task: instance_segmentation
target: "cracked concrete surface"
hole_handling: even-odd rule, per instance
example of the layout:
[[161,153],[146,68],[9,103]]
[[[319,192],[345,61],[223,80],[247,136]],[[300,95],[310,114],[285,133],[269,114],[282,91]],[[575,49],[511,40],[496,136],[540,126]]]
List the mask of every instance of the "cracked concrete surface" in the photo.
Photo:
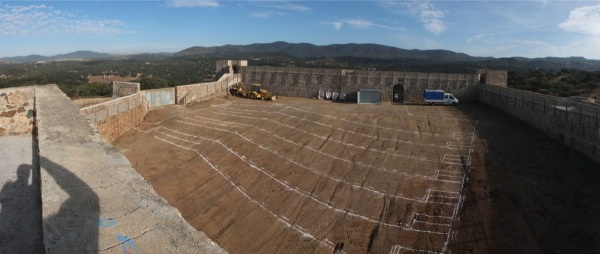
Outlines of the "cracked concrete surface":
[[93,124],[86,119],[66,95],[60,91],[56,85],[36,86],[36,103],[41,174],[41,194],[44,247],[47,253],[226,253],[222,249],[203,234],[192,227],[181,217],[180,213],[155,192],[149,184],[132,167],[128,160],[119,152],[103,140]]

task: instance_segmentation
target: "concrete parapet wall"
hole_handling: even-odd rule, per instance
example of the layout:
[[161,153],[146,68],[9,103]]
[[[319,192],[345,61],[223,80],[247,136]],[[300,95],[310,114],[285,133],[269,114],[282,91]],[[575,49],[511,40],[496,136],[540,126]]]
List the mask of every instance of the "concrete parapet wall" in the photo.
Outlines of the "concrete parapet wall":
[[219,80],[215,82],[195,84],[185,85],[176,87],[176,104],[181,104],[185,105],[199,102],[214,98],[214,97],[227,94],[228,85],[232,82],[234,74],[224,74]]
[[93,122],[94,122],[103,138],[108,142],[112,142],[125,133],[141,123],[148,112],[149,107],[145,97],[141,94],[135,94],[80,109],[80,113],[85,116]]
[[20,88],[16,88],[0,89],[0,136],[17,135],[31,134],[34,126],[34,89],[31,87],[22,87]]
[[127,82],[121,81],[112,81],[113,94],[113,98],[118,98],[126,96],[135,94],[140,92],[140,83]]
[[39,158],[41,170],[41,192],[44,247],[46,253],[87,253],[91,252],[130,253],[226,253],[203,234],[192,227],[181,217],[180,213],[155,192],[146,180],[139,175],[125,157],[103,139],[93,123],[81,114],[79,109],[73,103],[56,85],[36,86],[36,105],[39,143]]
[[316,97],[319,91],[335,91],[348,94],[363,89],[377,89],[382,90],[384,101],[392,101],[394,85],[404,85],[404,100],[408,102],[418,102],[422,100],[423,89],[442,89],[455,95],[461,100],[474,100],[478,97],[476,87],[479,83],[479,74],[416,73],[412,72],[401,72],[353,70],[306,68],[258,66],[248,66],[243,73],[243,81],[249,83],[263,83],[266,88],[280,95],[298,97]]
[[176,91],[174,87],[170,87],[166,88],[145,90],[141,91],[141,93],[146,99],[148,101],[149,107],[155,107],[167,105],[171,105],[175,104],[176,95]]
[[479,100],[484,103],[491,105],[521,120],[569,146],[584,153],[596,161],[600,162],[600,105],[577,102],[558,97],[550,96],[492,85],[481,85],[479,91]]

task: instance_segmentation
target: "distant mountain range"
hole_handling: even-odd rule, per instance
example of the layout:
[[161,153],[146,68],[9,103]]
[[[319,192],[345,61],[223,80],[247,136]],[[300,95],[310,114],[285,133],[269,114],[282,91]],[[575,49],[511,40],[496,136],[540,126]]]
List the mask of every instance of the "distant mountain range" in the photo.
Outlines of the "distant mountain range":
[[307,43],[297,43],[276,42],[272,43],[243,45],[229,45],[209,47],[193,47],[174,53],[177,55],[202,55],[221,54],[244,53],[252,52],[257,53],[266,53],[270,52],[277,53],[284,53],[299,58],[336,57],[350,57],[380,59],[418,59],[444,62],[461,61],[474,61],[488,58],[473,57],[466,54],[443,50],[407,50],[394,47],[376,44],[336,44],[324,46],[319,46]]
[[575,57],[561,58],[557,57],[535,58],[513,57],[509,58],[475,57],[462,53],[445,50],[409,50],[377,44],[335,44],[323,46],[319,46],[307,43],[289,43],[280,41],[271,43],[260,43],[245,45],[228,45],[208,47],[191,47],[175,53],[144,54],[128,56],[122,56],[90,51],[80,51],[48,57],[35,55],[1,58],[0,62],[19,63],[45,61],[74,60],[87,60],[130,57],[147,57],[155,55],[176,57],[201,55],[209,57],[233,57],[238,56],[250,57],[254,54],[261,54],[270,53],[289,56],[302,59],[313,58],[358,58],[366,60],[371,59],[379,61],[401,61],[405,67],[407,64],[447,66],[460,64],[475,68],[485,68],[510,70],[537,69],[545,69],[558,70],[567,68],[594,71],[600,71],[600,60],[592,60],[581,57]]
[[46,61],[77,60],[98,59],[115,57],[115,55],[104,53],[100,53],[92,51],[78,51],[70,53],[57,55],[48,57],[34,54],[32,55],[1,58],[0,61],[12,63],[20,63],[35,62]]

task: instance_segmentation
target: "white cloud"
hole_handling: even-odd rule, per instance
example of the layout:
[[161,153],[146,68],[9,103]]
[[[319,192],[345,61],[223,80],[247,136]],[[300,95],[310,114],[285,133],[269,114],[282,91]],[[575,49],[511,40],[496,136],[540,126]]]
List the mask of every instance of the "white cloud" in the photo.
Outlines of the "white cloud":
[[325,24],[331,25],[337,30],[335,31],[340,31],[344,23],[342,22],[337,21],[335,22],[325,22]]
[[274,5],[269,5],[270,7],[280,9],[291,11],[309,11],[313,10],[309,7],[304,6],[302,5],[287,3],[288,4]]
[[[263,8],[278,9],[278,10],[289,11],[302,12],[311,11],[312,9],[308,7],[296,4],[288,3],[286,4],[279,4],[261,5],[263,4],[256,5]],[[257,12],[253,12],[249,14],[251,17],[262,18],[270,18],[274,16],[284,16],[288,14],[285,12],[273,10],[264,10],[266,11]]]
[[478,35],[474,35],[467,38],[467,42],[469,43],[480,40],[480,39],[484,37],[484,34],[476,34]]
[[465,45],[463,47],[455,49],[471,55],[478,56],[511,57],[517,56],[534,58],[539,57],[545,57],[552,56],[559,57],[582,56],[589,59],[600,59],[600,37],[594,36],[589,36],[586,38],[579,38],[564,42],[548,42],[536,40],[524,39],[519,40],[504,38],[494,38],[490,40],[482,40],[481,43]]
[[400,15],[412,16],[418,19],[426,30],[433,33],[438,34],[446,31],[447,27],[444,20],[446,13],[445,11],[432,3],[428,2],[406,1],[398,1],[382,0],[378,1],[378,5],[383,8]]
[[250,14],[250,16],[258,18],[269,18],[275,16],[284,16],[285,14],[286,13],[271,11],[265,11],[263,12],[254,12]]
[[15,35],[30,36],[34,37],[38,36],[55,35],[87,35],[102,36],[123,34],[130,32],[122,29],[126,25],[118,20],[92,20],[85,17],[79,17],[71,13],[55,10],[52,6],[40,5],[18,6],[0,5],[0,36],[10,36]]
[[375,27],[378,28],[382,28],[390,30],[399,31],[405,31],[405,29],[396,27],[378,24],[372,22],[367,20],[359,19],[347,19],[349,20],[340,21],[328,22],[324,22],[324,24],[331,25],[338,31],[340,31],[344,24],[345,24],[351,27],[362,29],[370,29]]
[[422,3],[419,7],[420,17],[421,21],[426,29],[431,32],[437,34],[439,34],[447,29],[443,19],[445,15],[445,12],[437,7],[430,3]]
[[559,27],[569,32],[577,32],[592,35],[600,35],[600,5],[593,6],[587,6],[581,7],[571,10],[570,14],[568,19],[562,23],[559,24]]
[[554,56],[561,57],[580,56],[584,57],[588,59],[593,59],[600,60],[600,37],[592,35],[587,36],[583,36],[560,44],[554,45],[548,45],[545,47],[540,47],[538,51],[534,51],[540,56]]
[[219,7],[220,5],[218,1],[216,0],[167,0],[167,6],[172,7],[182,8],[191,7]]
[[352,19],[344,21],[345,23],[357,28],[369,28],[373,26],[373,23],[369,21],[358,19]]
[[402,28],[395,27],[389,26],[384,25],[374,24],[375,27],[383,28],[385,29],[397,31],[406,31],[406,29]]

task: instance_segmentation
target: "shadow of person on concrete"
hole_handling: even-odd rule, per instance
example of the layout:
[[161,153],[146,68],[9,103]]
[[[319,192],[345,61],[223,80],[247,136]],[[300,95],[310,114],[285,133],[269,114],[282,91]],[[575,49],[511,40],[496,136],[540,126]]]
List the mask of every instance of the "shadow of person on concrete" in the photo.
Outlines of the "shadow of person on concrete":
[[[41,190],[40,187],[40,175],[37,152],[37,139],[32,135],[30,146],[20,147],[21,141],[14,141],[2,144],[11,148],[5,149],[4,154],[0,152],[0,155],[7,158],[0,158],[0,170],[5,179],[14,179],[13,181],[5,182],[0,191],[0,253],[44,253],[42,226]],[[16,174],[15,178],[10,175],[14,172]],[[7,152],[12,153],[12,155],[5,154]],[[25,155],[30,152],[30,156]],[[26,163],[30,159],[30,164]],[[17,164],[21,164],[14,169]]]
[[43,253],[43,246],[41,220],[41,207],[39,177],[39,168],[29,164],[20,164],[16,171],[17,177],[14,181],[5,183],[0,192],[0,253]]
[[[57,183],[56,189],[50,186],[45,190],[43,208],[45,212],[58,211],[52,215],[43,219],[45,246],[46,252],[51,253],[85,253],[98,251],[98,235],[99,231],[98,227],[99,213],[99,198],[89,185],[66,168],[42,156],[40,158],[40,165],[43,171],[47,172]],[[61,196],[55,192],[66,192],[69,196],[67,200],[60,201]],[[44,182],[48,181],[44,178]]]

